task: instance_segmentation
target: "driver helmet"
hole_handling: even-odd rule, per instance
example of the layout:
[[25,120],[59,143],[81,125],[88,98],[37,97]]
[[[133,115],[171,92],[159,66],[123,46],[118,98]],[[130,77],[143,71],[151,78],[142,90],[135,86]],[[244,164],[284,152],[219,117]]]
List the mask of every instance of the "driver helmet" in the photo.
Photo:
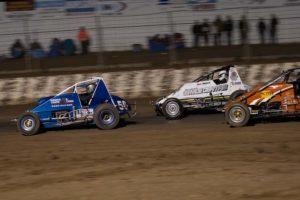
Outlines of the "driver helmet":
[[223,70],[219,72],[218,76],[220,81],[228,80],[227,79],[227,72],[224,70]]
[[95,89],[95,85],[93,84],[91,84],[87,86],[87,93],[92,93]]

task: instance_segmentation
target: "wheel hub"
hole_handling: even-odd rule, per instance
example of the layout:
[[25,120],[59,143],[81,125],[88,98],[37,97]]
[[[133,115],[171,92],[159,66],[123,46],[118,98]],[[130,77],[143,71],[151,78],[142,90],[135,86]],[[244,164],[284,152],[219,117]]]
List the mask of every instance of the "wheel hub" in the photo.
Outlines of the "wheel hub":
[[242,114],[240,110],[236,110],[234,113],[234,117],[236,118],[240,118]]
[[230,120],[236,123],[238,123],[242,122],[245,118],[245,112],[242,108],[238,107],[233,108],[231,109],[229,117],[230,117]]
[[32,125],[32,121],[28,119],[28,120],[25,121],[25,126],[27,127],[31,127]]
[[22,129],[26,131],[30,131],[34,129],[35,123],[33,119],[28,117],[24,119],[23,119],[21,123],[21,125]]
[[179,105],[177,103],[173,102],[169,102],[166,107],[166,111],[169,115],[173,116],[178,114],[179,110]]
[[113,113],[112,113],[109,111],[102,111],[101,115],[100,113],[100,118],[103,123],[106,124],[110,124],[114,121],[114,117]]

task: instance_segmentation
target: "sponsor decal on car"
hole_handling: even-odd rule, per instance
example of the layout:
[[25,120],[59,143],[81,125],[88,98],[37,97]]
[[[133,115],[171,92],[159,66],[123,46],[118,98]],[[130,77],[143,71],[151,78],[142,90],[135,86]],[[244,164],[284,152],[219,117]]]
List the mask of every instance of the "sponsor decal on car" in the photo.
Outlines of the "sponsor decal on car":
[[57,107],[66,107],[73,106],[74,100],[73,100],[66,98],[58,98],[54,99],[50,99],[51,106],[54,108]]
[[231,82],[232,85],[241,85],[243,83],[239,81],[237,82]]
[[78,119],[92,117],[94,113],[94,110],[89,108],[90,109],[79,109],[76,114],[76,116]]
[[208,81],[209,82],[198,82],[197,85],[204,85],[212,83]]
[[214,86],[202,88],[197,88],[185,89],[183,93],[184,96],[189,96],[199,94],[214,92],[217,92],[224,91],[228,90],[228,84],[224,84],[220,85]]
[[272,92],[269,90],[265,90],[261,92],[260,95],[261,98],[268,98],[272,96]]

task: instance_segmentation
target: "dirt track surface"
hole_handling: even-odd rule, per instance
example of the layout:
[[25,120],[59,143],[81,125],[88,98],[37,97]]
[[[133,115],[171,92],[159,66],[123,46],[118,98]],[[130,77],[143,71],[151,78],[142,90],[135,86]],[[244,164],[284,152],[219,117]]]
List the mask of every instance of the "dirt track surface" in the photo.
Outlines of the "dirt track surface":
[[193,114],[179,121],[168,121],[160,117],[155,117],[146,100],[139,102],[139,115],[123,126],[111,131],[101,131],[95,128],[76,128],[61,130],[54,130],[32,137],[23,137],[15,128],[6,121],[16,113],[20,113],[25,107],[20,106],[15,109],[11,108],[1,109],[0,128],[0,200],[97,200],[101,199],[106,200],[116,199],[129,200],[150,200],[199,199],[210,200],[261,199],[296,200],[300,198],[300,122],[293,120],[287,120],[281,123],[268,121],[241,128],[229,128],[224,121],[222,114]]

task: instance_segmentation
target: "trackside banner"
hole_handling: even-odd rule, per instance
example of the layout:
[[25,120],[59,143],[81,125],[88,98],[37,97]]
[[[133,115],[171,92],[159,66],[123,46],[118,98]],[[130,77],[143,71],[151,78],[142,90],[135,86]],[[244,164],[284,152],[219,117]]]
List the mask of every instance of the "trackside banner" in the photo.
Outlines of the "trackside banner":
[[294,6],[300,6],[300,0],[149,0],[145,1],[129,0],[16,0],[12,1],[0,2],[0,21],[2,15],[2,21],[5,18],[21,18],[34,16],[38,18],[49,17],[55,17],[89,15],[135,15],[148,14],[166,11],[188,11],[193,12],[208,11],[212,11],[226,9],[249,9],[278,8]]

